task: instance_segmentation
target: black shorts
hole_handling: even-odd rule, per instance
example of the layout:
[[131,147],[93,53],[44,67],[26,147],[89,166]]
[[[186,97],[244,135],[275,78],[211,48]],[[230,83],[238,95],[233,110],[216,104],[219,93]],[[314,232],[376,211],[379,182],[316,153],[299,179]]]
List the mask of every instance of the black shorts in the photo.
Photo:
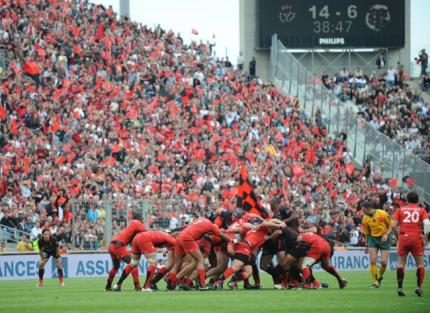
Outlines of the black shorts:
[[60,257],[60,255],[56,255],[56,253],[54,252],[43,252],[43,250],[41,254],[42,258],[48,258],[52,257],[56,259]]
[[288,252],[288,254],[289,254],[297,259],[301,257],[305,257],[307,253],[307,252],[310,248],[310,245],[307,243],[303,241],[299,241],[301,242],[297,242]]
[[239,253],[235,253],[234,257],[233,255],[233,260],[238,260],[244,263],[244,266],[249,265],[251,265],[250,258],[250,257],[244,254]]
[[262,255],[276,255],[279,250],[278,248],[279,242],[278,240],[274,241],[272,240],[268,240],[263,244],[262,249]]

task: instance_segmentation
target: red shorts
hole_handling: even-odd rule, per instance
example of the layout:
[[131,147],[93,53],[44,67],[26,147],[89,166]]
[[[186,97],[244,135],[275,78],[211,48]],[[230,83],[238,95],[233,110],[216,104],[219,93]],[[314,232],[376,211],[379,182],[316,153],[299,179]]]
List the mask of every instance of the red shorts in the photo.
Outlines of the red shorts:
[[155,248],[151,240],[133,240],[132,245],[131,253],[136,254],[144,254],[151,253],[155,252]]
[[176,238],[175,251],[175,255],[178,256],[182,256],[187,254],[191,252],[199,250],[199,246],[197,244],[194,240],[194,239],[187,237],[183,237],[179,236]]
[[411,236],[399,235],[398,244],[398,256],[407,256],[409,252],[410,253],[414,256],[423,256],[424,254],[424,245],[421,236]]
[[120,260],[130,255],[125,245],[119,246],[116,245],[112,243],[110,243],[109,248],[109,252],[112,259],[113,260]]
[[322,259],[320,260],[330,259],[330,247],[328,243],[324,241],[319,241],[321,242],[314,242],[311,246],[306,255],[306,257],[313,258],[311,259],[317,260]]
[[248,243],[244,242],[241,241],[236,244],[234,248],[235,252],[235,254],[242,254],[250,257],[252,253],[251,250],[251,249]]

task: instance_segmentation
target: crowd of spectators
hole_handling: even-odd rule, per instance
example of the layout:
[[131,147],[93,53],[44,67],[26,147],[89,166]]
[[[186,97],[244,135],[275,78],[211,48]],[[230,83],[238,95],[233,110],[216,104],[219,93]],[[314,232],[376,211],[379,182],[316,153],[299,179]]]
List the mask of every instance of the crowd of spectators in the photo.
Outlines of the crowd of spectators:
[[[371,198],[376,205],[390,212],[403,201],[400,191],[381,177],[377,164],[356,169],[343,139],[327,137],[323,126],[306,116],[296,98],[282,95],[273,85],[232,65],[212,58],[207,45],[202,42],[184,43],[179,35],[159,27],[153,29],[118,16],[109,8],[83,2],[74,7],[70,1],[34,1],[13,1],[0,9],[0,41],[7,49],[8,70],[3,72],[0,88],[0,224],[28,231],[32,242],[47,226],[65,243],[84,249],[97,249],[103,246],[105,203],[112,202],[114,234],[126,225],[128,212],[144,201],[151,204],[149,223],[154,227],[168,228],[188,223],[194,214],[223,207],[232,210],[235,206],[239,173],[242,162],[246,162],[250,176],[263,205],[268,206],[272,197],[279,197],[284,205],[293,207],[301,218],[319,223],[325,233],[333,233],[342,244],[360,245],[362,238],[358,229],[362,214],[360,199]],[[422,131],[426,114],[414,94],[398,82],[390,89],[375,74],[366,83],[367,88],[354,88],[355,83],[345,83],[358,78],[346,73],[339,96],[357,97],[357,103],[363,107],[363,114],[386,132],[393,129],[413,138]],[[381,110],[395,104],[413,113],[408,119],[400,118],[399,111]],[[388,99],[376,101],[379,91]],[[359,101],[373,96],[372,101]]]
[[[333,91],[343,101],[352,100],[357,106],[358,114],[367,120],[373,128],[378,130],[425,161],[430,163],[430,113],[429,104],[425,102],[419,91],[413,90],[406,82],[407,76],[402,64],[398,63],[396,67],[388,66],[382,54],[376,61],[376,69],[370,73],[365,73],[360,67],[353,70],[343,69],[331,77],[325,72],[321,78],[325,86]],[[423,75],[424,81],[429,81],[427,76]]]

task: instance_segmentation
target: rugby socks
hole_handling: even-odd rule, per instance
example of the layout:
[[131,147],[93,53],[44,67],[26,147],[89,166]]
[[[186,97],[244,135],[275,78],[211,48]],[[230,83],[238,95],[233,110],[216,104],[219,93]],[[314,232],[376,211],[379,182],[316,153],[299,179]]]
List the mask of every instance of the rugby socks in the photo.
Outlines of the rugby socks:
[[341,281],[342,279],[338,272],[336,270],[332,265],[328,265],[326,269],[325,270],[330,274],[334,276],[335,276],[338,281]]
[[290,278],[290,272],[288,271],[286,271],[283,276],[282,283],[283,288],[288,288],[288,286]]
[[281,284],[284,271],[280,265],[278,264],[275,268],[275,274],[274,278],[272,275],[272,278],[275,284]]
[[270,276],[271,274],[272,279],[274,283],[275,284],[279,283],[279,272],[277,271],[277,267],[274,267],[271,265],[270,264],[266,270],[266,271]]
[[252,274],[254,282],[254,285],[259,286],[260,286],[260,277],[258,268],[256,264],[254,263],[252,266]]
[[303,279],[305,283],[309,283],[310,275],[311,277],[311,272],[310,268],[306,266],[306,267],[302,269]]
[[193,285],[193,280],[189,278],[185,278],[183,279],[183,283],[184,283],[190,287],[194,286]]
[[234,274],[234,270],[230,267],[228,268],[227,268],[223,274],[222,274],[220,278],[224,281],[225,280]]
[[42,268],[41,270],[40,268],[38,272],[39,280],[43,280],[44,273],[44,269]]
[[176,285],[176,284],[179,280],[175,273],[171,272],[170,271],[169,278],[169,279],[171,283],[172,287]]
[[134,266],[136,267],[132,268],[131,273],[135,287],[138,288],[140,288],[139,275],[139,270],[138,266]]
[[113,268],[109,271],[108,281],[111,283],[109,284],[111,284],[117,272],[117,269]]
[[63,269],[61,268],[59,269],[57,269],[58,276],[60,283],[63,282]]
[[144,284],[144,289],[149,288],[153,280],[156,269],[157,269],[155,265],[151,264],[148,268],[147,270],[145,283]]
[[381,264],[379,272],[379,274],[378,278],[382,278],[386,270],[387,266],[387,264]]
[[165,275],[167,272],[168,271],[166,267],[161,267],[163,268],[160,268],[154,276],[153,280],[152,281],[153,284],[155,284],[159,282]]
[[[397,281],[398,287],[399,289],[403,288],[404,271],[404,268],[402,267],[398,267],[397,270]],[[417,270],[417,275],[418,273],[418,268]]]
[[371,265],[370,267],[371,277],[373,284],[378,285],[379,285],[378,280],[377,282],[377,277],[378,271],[376,263],[375,265]]
[[128,276],[133,269],[132,268],[130,264],[127,264],[124,269],[119,280],[117,284],[119,286],[121,286],[123,282]]
[[205,278],[206,280],[205,270],[203,269],[197,269],[196,271],[199,279],[199,283],[200,287],[205,287]]
[[417,287],[421,289],[424,280],[425,274],[425,268],[422,266],[418,266],[416,273],[417,277]]

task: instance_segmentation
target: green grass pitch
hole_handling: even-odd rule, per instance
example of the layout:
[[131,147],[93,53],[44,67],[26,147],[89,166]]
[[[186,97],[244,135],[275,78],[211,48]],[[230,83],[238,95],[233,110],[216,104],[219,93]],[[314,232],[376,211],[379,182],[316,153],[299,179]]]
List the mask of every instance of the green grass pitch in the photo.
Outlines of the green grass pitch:
[[[103,289],[106,278],[80,279],[65,279],[66,286],[62,288],[58,286],[58,280],[52,279],[45,280],[43,288],[35,288],[36,280],[16,281],[0,281],[0,313],[6,313],[71,312],[75,313],[86,312],[120,313],[125,312],[184,312],[215,313],[256,312],[260,313],[273,312],[328,312],[333,313],[342,312],[379,313],[388,312],[392,313],[421,312],[430,312],[430,272],[426,273],[426,281],[424,287],[424,297],[419,298],[414,293],[416,280],[414,271],[407,271],[404,284],[406,297],[402,298],[398,297],[396,291],[395,270],[386,273],[381,289],[370,289],[369,272],[345,272],[344,276],[348,279],[348,286],[343,290],[339,290],[335,279],[324,273],[316,273],[316,277],[321,281],[329,283],[329,289],[309,290],[274,290],[267,275],[262,274],[264,290],[256,290],[190,291],[167,292],[163,290],[151,293],[137,292],[133,290],[131,277],[126,280],[121,293],[105,292]],[[160,281],[159,286],[164,289],[165,283]]]

